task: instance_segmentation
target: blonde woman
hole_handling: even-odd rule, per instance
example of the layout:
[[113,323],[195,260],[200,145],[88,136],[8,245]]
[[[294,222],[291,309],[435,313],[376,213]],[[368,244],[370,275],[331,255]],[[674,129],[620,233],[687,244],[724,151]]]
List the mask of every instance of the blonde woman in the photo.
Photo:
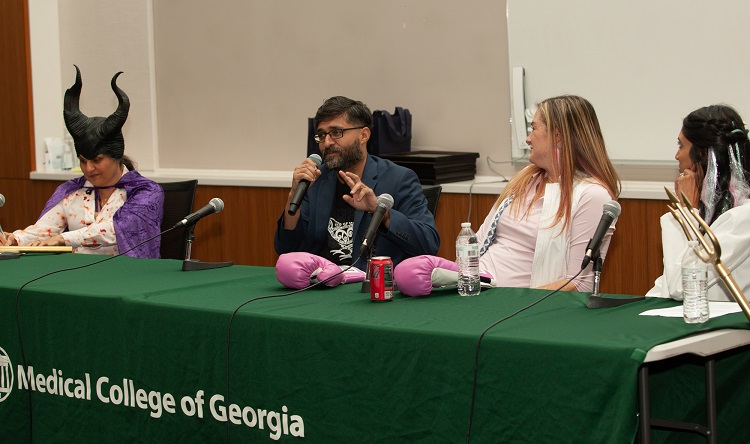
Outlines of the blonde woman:
[[[526,142],[530,146],[529,165],[513,177],[503,191],[477,232],[480,248],[480,268],[485,276],[493,278],[495,287],[558,288],[580,271],[587,244],[595,232],[602,215],[604,204],[618,197],[620,192],[619,178],[608,156],[598,120],[593,106],[584,98],[567,95],[547,99],[538,104],[532,123],[532,131]],[[432,256],[422,256],[404,261],[394,272],[399,289],[405,294],[413,296],[428,294],[432,289],[431,275],[434,268],[457,270],[456,263]],[[591,291],[593,284],[593,269],[590,263],[580,276],[563,287],[567,291]],[[605,258],[614,229],[614,222],[601,242],[600,257]]]

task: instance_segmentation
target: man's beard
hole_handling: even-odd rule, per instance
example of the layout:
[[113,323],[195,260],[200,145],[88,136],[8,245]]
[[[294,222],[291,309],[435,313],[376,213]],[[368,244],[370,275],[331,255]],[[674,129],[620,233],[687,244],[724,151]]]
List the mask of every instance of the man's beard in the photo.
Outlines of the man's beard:
[[325,166],[330,170],[338,169],[347,170],[357,164],[362,160],[363,156],[361,149],[359,140],[357,138],[349,147],[345,147],[337,151],[340,156],[328,158],[326,155]]

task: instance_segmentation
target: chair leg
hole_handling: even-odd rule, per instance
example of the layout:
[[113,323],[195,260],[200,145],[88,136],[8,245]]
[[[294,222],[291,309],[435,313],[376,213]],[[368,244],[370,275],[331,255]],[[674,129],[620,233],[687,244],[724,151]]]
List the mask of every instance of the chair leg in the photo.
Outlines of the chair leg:
[[639,368],[638,375],[639,418],[638,435],[638,442],[641,444],[649,444],[651,436],[650,434],[651,424],[650,409],[649,386],[649,371],[648,366],[644,364]]
[[715,359],[709,359],[705,364],[705,383],[707,419],[707,441],[711,444],[718,444],[717,433],[717,418],[715,376]]

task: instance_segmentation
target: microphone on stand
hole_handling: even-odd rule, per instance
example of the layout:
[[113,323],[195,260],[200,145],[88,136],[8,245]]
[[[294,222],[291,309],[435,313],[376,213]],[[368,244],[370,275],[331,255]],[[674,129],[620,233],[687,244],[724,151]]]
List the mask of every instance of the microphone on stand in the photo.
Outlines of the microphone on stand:
[[621,209],[620,205],[616,201],[612,200],[604,204],[603,209],[603,214],[595,233],[589,242],[586,248],[586,254],[582,262],[581,270],[587,266],[590,261],[593,261],[594,281],[592,292],[587,298],[585,305],[589,308],[601,308],[618,306],[633,302],[644,300],[644,297],[605,298],[599,295],[600,277],[603,261],[600,255],[600,249],[604,236],[614,220],[620,215]]
[[186,227],[186,235],[187,239],[185,251],[185,258],[183,261],[182,271],[186,271],[201,270],[226,267],[233,265],[233,262],[202,262],[195,259],[191,259],[192,244],[194,240],[194,232],[195,224],[202,218],[208,215],[221,212],[224,208],[224,202],[219,198],[212,198],[210,202],[205,206],[197,211],[187,216],[171,228]]
[[219,198],[213,198],[207,205],[195,212],[187,216],[176,224],[175,224],[173,228],[177,228],[181,227],[195,224],[198,220],[208,215],[221,212],[224,208],[224,202]]
[[385,193],[378,196],[377,206],[367,230],[360,251],[359,258],[366,254],[366,275],[361,288],[361,292],[366,293],[370,293],[370,282],[371,264],[370,262],[373,244],[379,227],[381,224],[386,212],[394,205],[394,200],[390,194]]
[[594,257],[598,256],[602,241],[613,221],[620,215],[621,207],[617,201],[611,200],[603,205],[603,214],[595,233],[587,245],[585,255],[582,262],[581,269],[585,268]]
[[370,224],[365,235],[360,254],[361,255],[363,251],[370,250],[377,234],[377,231],[385,215],[386,211],[390,210],[394,204],[394,198],[389,194],[383,193],[377,199],[377,207],[373,214]]

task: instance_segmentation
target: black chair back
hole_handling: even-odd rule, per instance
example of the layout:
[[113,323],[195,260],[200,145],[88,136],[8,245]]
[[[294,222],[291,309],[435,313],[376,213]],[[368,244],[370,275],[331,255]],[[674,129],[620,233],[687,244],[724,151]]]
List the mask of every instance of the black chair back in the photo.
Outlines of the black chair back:
[[428,207],[429,211],[433,214],[433,218],[436,214],[437,208],[442,188],[440,185],[422,185],[423,192],[428,202]]
[[[161,183],[160,184],[164,191],[164,211],[161,229],[163,231],[170,228],[183,219],[193,211],[194,201],[198,180],[189,180],[177,182]],[[168,259],[175,259],[184,260],[186,256],[187,239],[188,231],[185,227],[181,227],[162,235],[160,252],[161,258]]]

